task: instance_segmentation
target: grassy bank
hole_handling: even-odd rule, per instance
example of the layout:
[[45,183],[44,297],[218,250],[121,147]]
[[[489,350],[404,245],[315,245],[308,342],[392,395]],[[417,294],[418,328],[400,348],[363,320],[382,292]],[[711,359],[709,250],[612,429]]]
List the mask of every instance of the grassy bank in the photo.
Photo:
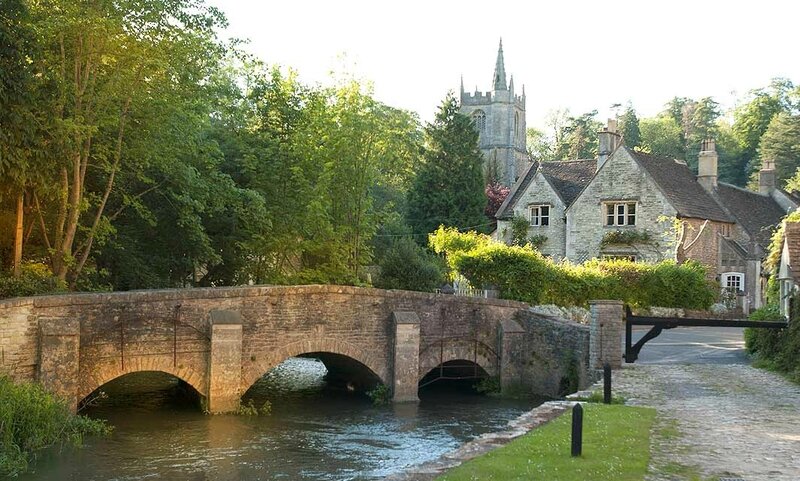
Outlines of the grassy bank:
[[618,405],[584,404],[584,434],[583,455],[574,459],[570,454],[571,413],[568,413],[496,450],[467,462],[438,478],[437,481],[506,480],[588,481],[605,480],[628,481],[644,479],[650,457],[649,448],[650,430],[657,412],[653,409]]
[[25,471],[38,450],[60,443],[71,444],[80,444],[85,435],[107,434],[111,429],[103,422],[72,414],[65,403],[46,392],[38,385],[26,383],[15,383],[5,377],[0,376],[0,478],[15,475]]

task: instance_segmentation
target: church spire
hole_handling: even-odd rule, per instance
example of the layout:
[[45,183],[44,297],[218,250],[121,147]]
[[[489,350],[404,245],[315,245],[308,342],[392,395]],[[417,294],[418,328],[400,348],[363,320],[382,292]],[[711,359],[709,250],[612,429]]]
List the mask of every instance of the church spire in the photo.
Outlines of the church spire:
[[507,90],[506,77],[504,65],[504,61],[502,43],[502,39],[501,37],[499,46],[494,74],[493,86],[493,90],[497,91],[500,90]]

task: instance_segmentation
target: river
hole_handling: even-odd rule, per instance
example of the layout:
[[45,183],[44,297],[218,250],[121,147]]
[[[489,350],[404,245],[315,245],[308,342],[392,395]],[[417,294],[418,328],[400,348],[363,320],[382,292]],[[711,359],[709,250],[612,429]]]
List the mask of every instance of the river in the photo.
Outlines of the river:
[[115,429],[110,437],[87,439],[82,448],[53,449],[43,452],[22,480],[128,481],[151,480],[189,481],[320,480],[373,480],[401,471],[406,467],[433,459],[482,433],[500,429],[512,419],[542,402],[534,399],[510,400],[476,394],[469,388],[473,382],[454,384],[435,383],[420,392],[421,403],[375,406],[365,394],[329,387],[324,377],[326,370],[322,363],[312,359],[292,358],[271,371],[244,396],[258,407],[268,400],[273,408],[267,416],[204,415],[175,379],[160,373],[139,373],[118,379],[102,388],[109,395],[86,410],[86,415],[107,420]]

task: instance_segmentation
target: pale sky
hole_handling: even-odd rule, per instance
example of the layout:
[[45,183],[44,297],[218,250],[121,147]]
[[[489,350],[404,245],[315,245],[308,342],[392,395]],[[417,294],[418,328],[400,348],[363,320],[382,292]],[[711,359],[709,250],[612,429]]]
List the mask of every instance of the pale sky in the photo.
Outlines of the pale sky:
[[490,90],[499,38],[503,39],[507,77],[513,74],[517,91],[526,88],[528,126],[544,127],[546,115],[554,109],[567,108],[575,115],[597,108],[601,121],[611,115],[610,105],[631,100],[640,117],[652,116],[662,110],[664,103],[675,95],[696,98],[712,96],[727,109],[751,89],[767,85],[771,78],[781,76],[800,84],[800,2],[790,0],[730,1],[678,0],[655,2],[647,0],[613,1],[558,0],[545,2],[487,2],[426,0],[378,1],[311,1],[208,0],[227,14],[230,25],[225,35],[251,40],[246,49],[266,62],[296,69],[304,83],[330,84],[330,70],[344,70],[373,83],[376,97],[389,105],[417,112],[422,120],[430,120],[449,89],[458,92],[461,74],[467,91]]

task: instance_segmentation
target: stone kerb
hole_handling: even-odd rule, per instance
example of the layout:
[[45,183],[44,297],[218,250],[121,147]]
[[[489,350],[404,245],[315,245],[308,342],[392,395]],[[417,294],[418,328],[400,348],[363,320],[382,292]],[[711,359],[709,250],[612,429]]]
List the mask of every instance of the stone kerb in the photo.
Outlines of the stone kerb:
[[616,300],[592,300],[590,304],[591,321],[590,326],[590,369],[602,369],[605,363],[609,364],[613,370],[622,366],[622,338],[624,331],[624,317],[623,302]]

